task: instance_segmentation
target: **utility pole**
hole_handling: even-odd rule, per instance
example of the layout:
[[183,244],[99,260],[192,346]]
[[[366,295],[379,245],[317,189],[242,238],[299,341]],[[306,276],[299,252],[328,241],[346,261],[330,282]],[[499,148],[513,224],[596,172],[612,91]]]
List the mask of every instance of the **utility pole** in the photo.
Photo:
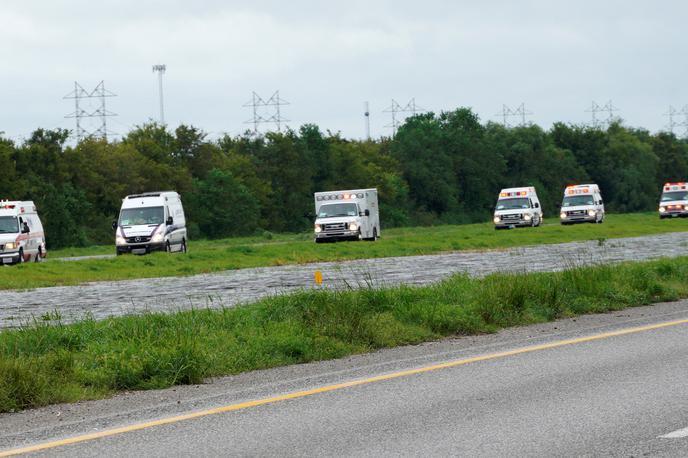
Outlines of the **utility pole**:
[[396,132],[401,123],[402,119],[397,118],[397,114],[402,113],[411,113],[412,116],[425,111],[422,107],[416,105],[415,98],[412,98],[405,106],[401,106],[396,100],[392,99],[390,106],[383,111],[383,113],[391,113],[392,122],[384,127],[392,128],[392,137],[396,136]]
[[677,114],[680,114],[680,112],[670,105],[667,112],[663,116],[667,116],[669,121],[667,125],[665,126],[668,130],[669,132],[673,134],[674,132],[674,128],[681,125],[681,123],[676,122],[674,119]]
[[533,113],[526,110],[525,103],[523,101],[515,110],[504,104],[503,103],[502,113],[495,115],[502,117],[504,127],[512,127],[509,121],[509,117],[519,117],[521,122],[517,125],[522,127],[527,125],[526,118],[527,116],[531,116]]
[[163,75],[166,71],[166,64],[157,64],[152,66],[152,71],[158,73],[159,98],[160,117],[160,121],[161,125],[165,125],[164,113],[163,92]]
[[281,106],[289,105],[289,102],[280,98],[279,89],[273,93],[271,97],[265,100],[253,90],[251,100],[242,106],[252,108],[253,117],[245,122],[254,126],[254,134],[258,134],[259,125],[265,123],[271,123],[275,125],[278,131],[281,131],[281,125],[289,120],[282,117]]
[[[116,97],[116,94],[106,90],[104,81],[102,81],[90,92],[86,91],[78,82],[74,82],[74,90],[65,96],[64,99],[74,99],[75,107],[75,111],[65,116],[65,118],[75,118],[76,124],[75,136],[77,143],[87,138],[100,138],[107,140],[108,129],[107,128],[107,117],[116,116],[116,114],[106,109],[106,97]],[[84,125],[84,118],[88,119],[95,118],[100,118],[100,124],[96,129],[92,130],[87,129]],[[87,103],[87,110],[82,102],[88,102],[96,98],[99,102],[98,107],[93,111],[89,111],[90,108]]]
[[369,102],[367,101],[365,102],[364,103],[364,114],[365,124],[366,140],[370,141],[370,119]]
[[[613,113],[620,110],[614,106],[610,99],[606,104],[602,106],[597,103],[593,101],[590,109],[586,110],[586,112],[590,112],[592,117],[591,124],[592,128],[599,128],[606,124],[607,128],[614,121],[614,117]],[[600,113],[604,113],[608,113],[606,119],[600,120],[597,115]]]

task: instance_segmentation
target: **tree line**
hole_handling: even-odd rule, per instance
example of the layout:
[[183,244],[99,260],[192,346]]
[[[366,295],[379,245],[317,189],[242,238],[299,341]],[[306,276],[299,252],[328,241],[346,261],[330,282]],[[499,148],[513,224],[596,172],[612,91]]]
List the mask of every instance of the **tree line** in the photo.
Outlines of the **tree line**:
[[510,128],[491,122],[482,125],[477,115],[465,107],[450,112],[420,114],[406,120],[393,138],[364,141],[343,138],[340,134],[321,131],[317,125],[307,124],[297,130],[261,135],[226,136],[211,142],[202,130],[182,124],[173,131],[154,122],[138,126],[118,141],[87,139],[74,146],[66,146],[70,131],[38,129],[21,145],[0,137],[0,195],[1,199],[36,201],[50,248],[112,242],[112,226],[124,195],[155,190],[176,190],[182,195],[191,238],[215,238],[264,232],[292,232],[308,230],[312,224],[313,192],[364,187],[378,187],[383,227],[488,221],[499,190],[504,187],[536,186],[546,216],[556,215],[565,185],[586,182],[599,184],[609,212],[631,212],[655,210],[662,182],[688,180],[688,142],[664,131],[656,134],[614,123],[605,129],[558,123],[547,131],[536,125]]

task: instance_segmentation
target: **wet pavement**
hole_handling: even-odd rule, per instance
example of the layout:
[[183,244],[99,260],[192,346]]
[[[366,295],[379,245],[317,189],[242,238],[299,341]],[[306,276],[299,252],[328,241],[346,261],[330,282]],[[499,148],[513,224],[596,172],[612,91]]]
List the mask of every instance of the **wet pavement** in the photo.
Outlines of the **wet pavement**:
[[576,266],[671,257],[688,255],[688,233],[671,233],[651,236],[523,247],[502,250],[468,251],[434,255],[368,259],[335,263],[331,262],[236,270],[186,277],[177,277],[90,283],[79,286],[41,288],[23,291],[3,291],[0,295],[0,327],[16,327],[34,318],[40,319],[47,314],[60,316],[64,323],[90,315],[96,319],[147,311],[174,311],[196,307],[229,307],[268,296],[305,288],[314,288],[314,271],[322,271],[323,287],[330,288],[408,284],[418,285],[431,283],[456,273],[466,273],[473,276],[482,276],[497,272],[553,271]]

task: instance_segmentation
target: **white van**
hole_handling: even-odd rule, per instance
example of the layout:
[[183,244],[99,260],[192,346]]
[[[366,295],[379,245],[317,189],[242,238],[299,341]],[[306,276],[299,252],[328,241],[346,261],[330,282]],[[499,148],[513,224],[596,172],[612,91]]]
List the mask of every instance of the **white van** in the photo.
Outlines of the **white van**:
[[676,183],[665,183],[660,199],[659,206],[659,213],[660,219],[675,217],[684,217],[688,216],[688,183],[682,182]]
[[320,243],[325,241],[348,240],[363,240],[374,241],[381,236],[377,189],[365,189],[342,191],[320,192],[314,194],[315,201],[316,219],[314,224],[315,242]]
[[595,184],[570,185],[565,188],[563,200],[561,205],[560,220],[562,225],[572,224],[581,222],[600,223],[604,222],[605,211],[603,202],[599,187]]
[[185,217],[180,196],[174,190],[164,192],[151,192],[126,196],[123,201],[118,220],[112,224],[116,231],[115,238],[117,256],[124,253],[143,254],[158,250],[170,252],[187,252],[187,234]]
[[535,227],[542,224],[543,214],[539,200],[534,187],[521,187],[517,188],[501,189],[495,209],[493,220],[496,229],[502,229],[527,226]]
[[47,254],[43,227],[35,206],[32,201],[0,201],[0,264],[10,264],[21,263],[31,261],[40,262]]

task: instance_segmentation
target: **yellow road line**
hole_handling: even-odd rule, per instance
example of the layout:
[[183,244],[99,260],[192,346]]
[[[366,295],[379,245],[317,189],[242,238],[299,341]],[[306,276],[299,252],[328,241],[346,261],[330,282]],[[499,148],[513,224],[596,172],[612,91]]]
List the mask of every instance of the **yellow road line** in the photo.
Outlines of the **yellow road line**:
[[186,414],[96,432],[30,446],[0,451],[0,457],[5,457],[59,447],[117,435],[217,414],[235,411],[288,400],[301,398],[317,394],[419,374],[455,367],[472,363],[496,359],[538,351],[599,340],[679,325],[688,324],[688,319],[684,319],[649,325],[624,329],[583,337],[563,340],[478,356],[461,359],[438,364],[345,382],[246,402],[238,403]]

